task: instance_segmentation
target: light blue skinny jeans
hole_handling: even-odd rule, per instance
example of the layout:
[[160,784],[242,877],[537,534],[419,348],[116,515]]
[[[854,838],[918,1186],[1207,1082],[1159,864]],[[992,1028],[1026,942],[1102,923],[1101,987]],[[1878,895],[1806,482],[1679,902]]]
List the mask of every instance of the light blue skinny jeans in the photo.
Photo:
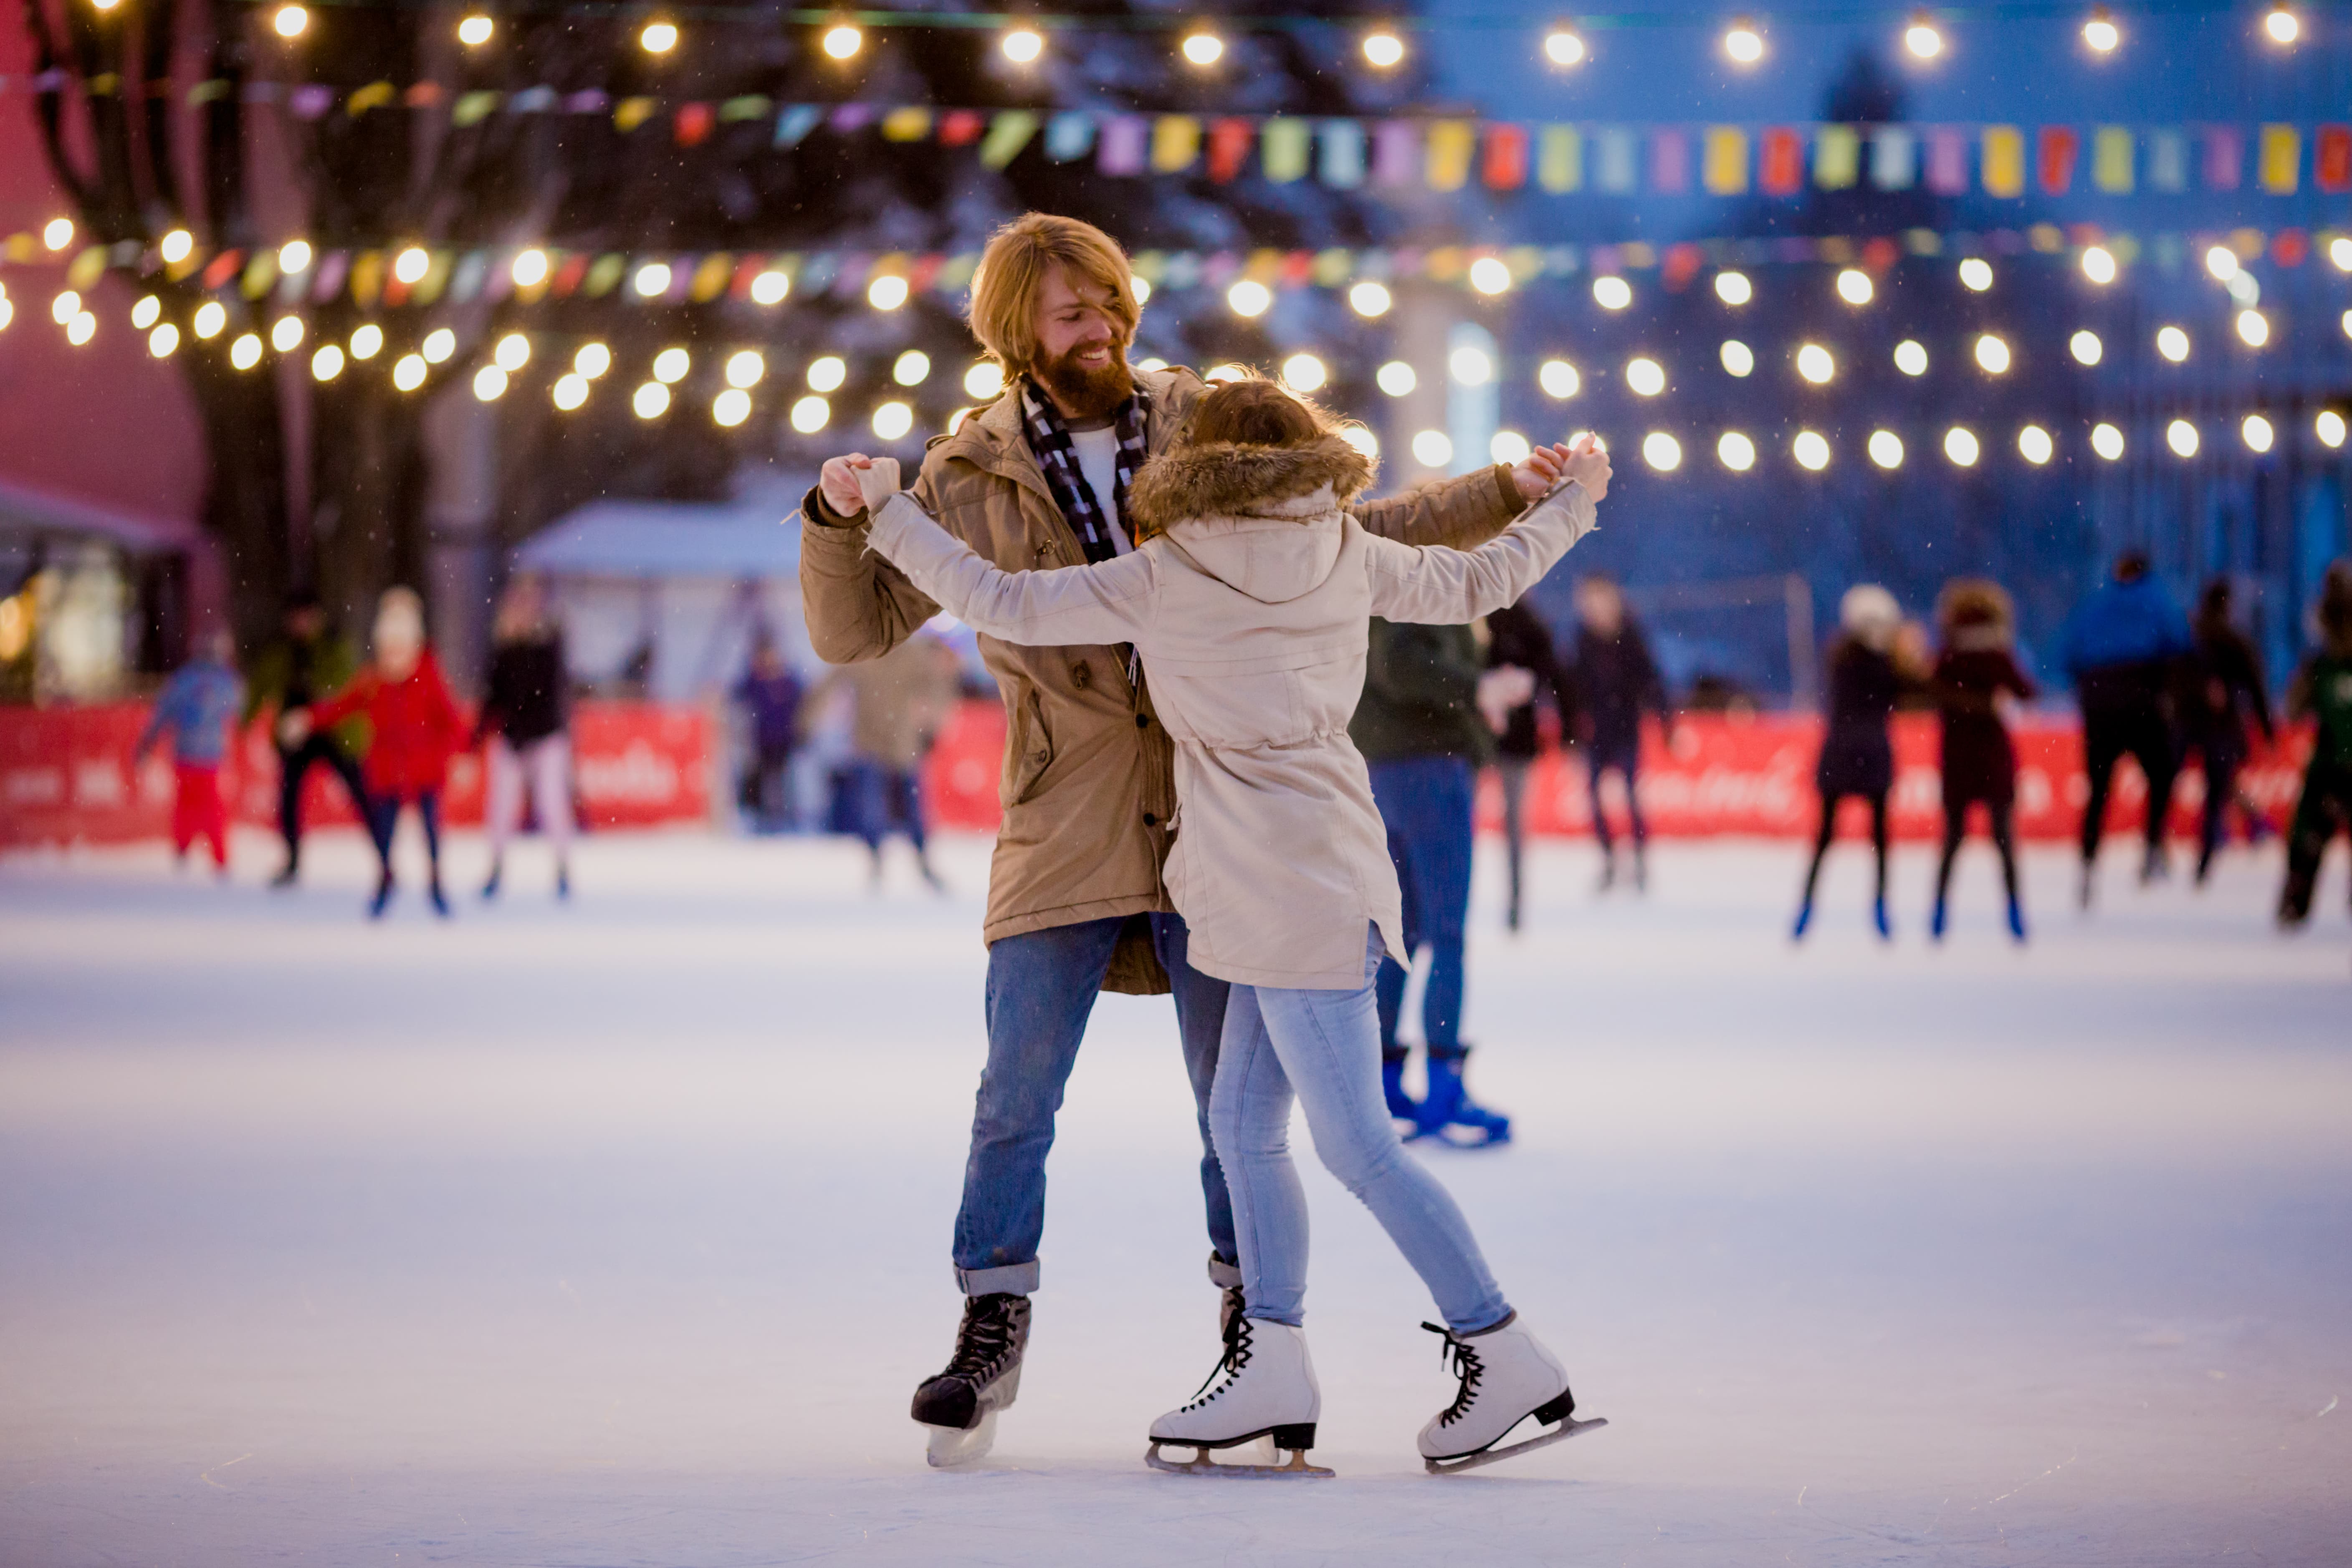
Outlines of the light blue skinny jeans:
[[1448,1327],[1464,1335],[1496,1326],[1511,1313],[1459,1208],[1440,1183],[1403,1149],[1384,1100],[1380,1079],[1381,1045],[1373,981],[1384,950],[1376,930],[1370,935],[1363,985],[1354,990],[1231,986],[1209,1109],[1213,1144],[1230,1190],[1248,1317],[1301,1325],[1308,1249],[1308,1218],[1304,1192],[1287,1144],[1294,1095],[1302,1102],[1317,1153],[1327,1169],[1367,1205],[1429,1289]]

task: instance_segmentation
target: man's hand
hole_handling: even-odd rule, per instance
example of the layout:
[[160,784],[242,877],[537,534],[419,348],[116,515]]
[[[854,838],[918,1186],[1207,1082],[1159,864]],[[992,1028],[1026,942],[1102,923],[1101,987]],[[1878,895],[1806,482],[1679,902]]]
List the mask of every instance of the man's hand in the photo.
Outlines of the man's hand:
[[865,467],[856,472],[861,495],[860,505],[870,512],[880,507],[899,489],[899,466],[896,458],[881,458],[867,460]]
[[1559,481],[1571,449],[1567,445],[1559,444],[1549,447],[1538,447],[1533,449],[1528,458],[1512,469],[1513,480],[1522,498],[1530,502],[1539,500]]
[[820,491],[826,505],[839,517],[855,517],[865,510],[866,503],[862,496],[858,472],[871,466],[873,460],[863,454],[853,454],[826,460],[821,468]]

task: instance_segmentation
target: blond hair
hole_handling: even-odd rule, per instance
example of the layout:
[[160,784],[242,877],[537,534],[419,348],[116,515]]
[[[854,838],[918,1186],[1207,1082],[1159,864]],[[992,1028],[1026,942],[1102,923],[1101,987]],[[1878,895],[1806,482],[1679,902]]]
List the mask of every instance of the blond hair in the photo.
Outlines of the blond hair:
[[1000,228],[986,244],[974,279],[968,322],[973,334],[1010,376],[1026,372],[1034,365],[1039,350],[1035,323],[1037,299],[1046,272],[1056,264],[1108,293],[1108,311],[1130,339],[1139,318],[1126,255],[1105,232],[1081,220],[1033,212]]

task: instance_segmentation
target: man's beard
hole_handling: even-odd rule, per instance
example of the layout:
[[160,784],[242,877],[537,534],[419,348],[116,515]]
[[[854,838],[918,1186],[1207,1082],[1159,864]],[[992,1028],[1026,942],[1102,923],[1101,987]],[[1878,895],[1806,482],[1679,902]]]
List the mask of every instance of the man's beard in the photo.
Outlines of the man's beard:
[[1113,342],[1108,361],[1099,368],[1088,368],[1079,363],[1077,355],[1098,345],[1079,344],[1058,358],[1039,363],[1034,372],[1066,417],[1084,420],[1105,417],[1133,395],[1134,385],[1131,372],[1124,358],[1124,344]]

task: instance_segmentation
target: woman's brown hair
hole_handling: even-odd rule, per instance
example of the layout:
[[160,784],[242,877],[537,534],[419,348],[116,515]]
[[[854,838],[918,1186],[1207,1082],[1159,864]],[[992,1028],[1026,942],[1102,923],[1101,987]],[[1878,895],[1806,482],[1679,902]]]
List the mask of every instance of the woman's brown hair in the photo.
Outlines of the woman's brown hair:
[[1271,381],[1255,376],[1213,386],[1196,401],[1184,437],[1189,444],[1225,443],[1273,447],[1298,445],[1328,433],[1330,426],[1312,405]]

